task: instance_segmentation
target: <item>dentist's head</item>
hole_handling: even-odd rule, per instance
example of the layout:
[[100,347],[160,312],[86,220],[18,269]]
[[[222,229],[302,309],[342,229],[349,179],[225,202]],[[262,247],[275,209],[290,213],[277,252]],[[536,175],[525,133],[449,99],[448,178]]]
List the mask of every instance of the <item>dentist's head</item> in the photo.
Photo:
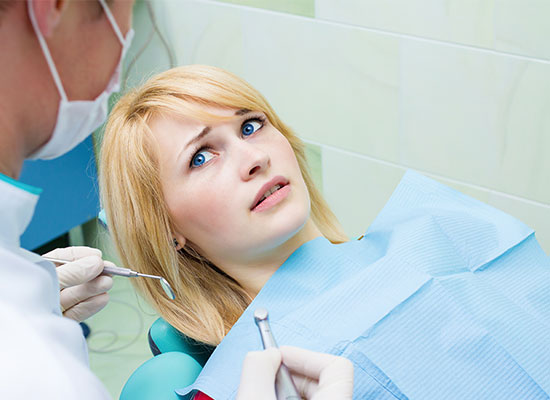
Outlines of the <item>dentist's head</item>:
[[3,89],[0,95],[0,172],[12,177],[18,178],[24,158],[35,158],[48,159],[57,157],[69,151],[104,122],[107,114],[107,101],[109,94],[119,89],[120,69],[123,55],[129,46],[133,33],[130,28],[133,0],[30,0],[3,2],[0,12],[0,54],[4,55],[0,68],[0,85]]

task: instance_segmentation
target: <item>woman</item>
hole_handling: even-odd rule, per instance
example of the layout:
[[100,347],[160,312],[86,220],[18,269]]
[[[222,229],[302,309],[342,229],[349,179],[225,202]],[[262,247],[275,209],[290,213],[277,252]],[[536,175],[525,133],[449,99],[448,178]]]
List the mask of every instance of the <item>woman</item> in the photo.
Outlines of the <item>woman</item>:
[[[167,71],[134,93],[122,98],[114,108],[107,126],[101,150],[101,193],[113,239],[124,264],[164,276],[170,281],[177,294],[175,303],[166,299],[158,285],[143,281],[138,284],[149,300],[166,320],[184,334],[206,344],[217,345],[246,308],[261,286],[250,275],[262,282],[301,244],[322,234],[334,243],[348,241],[336,219],[315,187],[307,170],[303,144],[280,120],[259,93],[237,77],[212,67],[192,66]],[[252,133],[268,121],[269,138],[262,146],[276,146],[282,164],[277,172],[265,173],[267,150],[238,154],[242,159],[242,173],[255,179],[248,181],[239,205],[245,216],[235,214],[235,210],[228,207],[228,202],[234,200],[235,178],[209,171],[206,178],[200,176],[213,155],[209,150],[180,152],[192,136],[177,133],[184,130],[201,135],[200,127],[185,120],[188,116],[221,125],[223,129],[250,129]],[[268,227],[262,213],[250,211],[262,186],[276,176],[292,179],[293,215],[284,221],[274,221]],[[273,246],[264,277],[243,270],[244,286],[217,261],[219,253],[229,253],[233,261],[244,248]],[[191,225],[199,225],[205,216],[213,219],[205,222],[206,228],[198,232],[201,237],[189,239],[184,236]],[[196,211],[188,203],[206,210],[197,221],[190,222]],[[264,228],[271,237],[281,236],[279,246],[272,244],[266,234],[258,235]],[[164,146],[178,150],[177,166],[171,154],[166,153]],[[226,235],[230,224],[239,226],[243,230]],[[246,218],[252,219],[255,231],[251,231]],[[178,174],[185,168],[190,180]],[[247,254],[250,262],[255,262],[253,254]]]
[[[218,347],[192,389],[198,389],[217,399],[235,396],[239,373],[227,369],[228,362],[242,360],[247,351],[258,349],[259,339],[251,314],[257,305],[270,309],[273,330],[282,343],[345,356],[355,364],[355,396],[385,398],[478,398],[481,390],[496,398],[545,397],[550,389],[550,376],[534,357],[533,349],[550,343],[550,336],[543,329],[549,321],[544,302],[530,302],[533,293],[550,287],[546,256],[539,251],[529,229],[510,217],[415,174],[409,172],[363,240],[349,242],[313,184],[306,167],[302,144],[255,89],[230,73],[212,67],[185,66],[162,73],[120,100],[112,113],[106,129],[100,162],[102,198],[115,242],[123,263],[146,273],[166,276],[177,292],[176,302],[167,300],[156,285],[143,281],[138,283],[150,302],[169,323],[191,338]],[[515,272],[501,272],[525,252],[536,255],[524,285],[509,299],[501,299]],[[517,314],[509,323],[512,334],[502,337],[503,303]],[[550,363],[550,350],[536,353]],[[471,306],[476,295],[488,304]]]

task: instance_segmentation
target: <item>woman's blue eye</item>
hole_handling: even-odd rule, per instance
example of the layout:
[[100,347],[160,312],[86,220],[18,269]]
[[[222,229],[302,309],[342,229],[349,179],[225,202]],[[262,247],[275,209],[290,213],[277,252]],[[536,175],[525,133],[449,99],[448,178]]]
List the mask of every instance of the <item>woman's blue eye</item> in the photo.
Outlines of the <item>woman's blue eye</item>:
[[245,136],[249,136],[254,133],[262,127],[264,125],[258,120],[249,120],[243,124],[241,130],[243,135]]
[[191,161],[191,167],[199,167],[209,161],[214,157],[213,153],[207,150],[204,150],[197,152],[193,157]]

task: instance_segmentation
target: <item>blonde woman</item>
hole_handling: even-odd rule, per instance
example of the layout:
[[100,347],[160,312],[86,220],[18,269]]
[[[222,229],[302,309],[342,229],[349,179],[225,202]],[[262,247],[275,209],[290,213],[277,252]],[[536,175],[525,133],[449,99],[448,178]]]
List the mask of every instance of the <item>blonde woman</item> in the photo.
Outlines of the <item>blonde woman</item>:
[[[550,335],[543,329],[549,321],[545,303],[532,300],[531,294],[549,287],[548,259],[535,242],[532,231],[509,216],[414,173],[408,173],[363,240],[349,241],[313,184],[306,167],[303,144],[278,117],[264,98],[246,82],[223,70],[205,66],[185,66],[164,72],[122,98],[113,110],[107,126],[101,152],[100,177],[102,199],[121,261],[145,273],[166,276],[178,294],[174,303],[166,298],[159,287],[147,281],[135,282],[165,320],[188,337],[217,347],[194,385],[181,393],[197,389],[216,399],[235,397],[240,371],[227,365],[240,365],[246,353],[261,346],[251,313],[259,305],[270,309],[273,330],[281,343],[349,357],[355,367],[355,398],[478,398],[481,389],[491,398],[519,398],[526,395],[544,398],[550,389],[550,377],[538,361],[533,361],[534,349],[550,342]],[[534,261],[527,266],[513,268],[516,258],[526,254]],[[502,295],[520,276],[522,284],[510,297]],[[536,357],[550,363],[550,346]],[[506,335],[498,328],[503,320],[511,327]],[[514,307],[514,318],[502,311]],[[472,306],[472,298],[482,302]]]

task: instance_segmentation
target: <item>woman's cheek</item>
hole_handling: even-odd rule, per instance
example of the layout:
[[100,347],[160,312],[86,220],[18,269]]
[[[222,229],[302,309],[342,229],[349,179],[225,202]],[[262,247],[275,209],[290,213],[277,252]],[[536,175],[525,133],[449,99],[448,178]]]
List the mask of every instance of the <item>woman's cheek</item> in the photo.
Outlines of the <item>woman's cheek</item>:
[[224,225],[228,223],[231,216],[231,208],[227,201],[227,197],[216,193],[206,193],[202,192],[200,196],[196,196],[188,201],[182,203],[180,215],[180,221],[184,222],[184,230],[193,233],[200,233],[210,235],[220,230]]

